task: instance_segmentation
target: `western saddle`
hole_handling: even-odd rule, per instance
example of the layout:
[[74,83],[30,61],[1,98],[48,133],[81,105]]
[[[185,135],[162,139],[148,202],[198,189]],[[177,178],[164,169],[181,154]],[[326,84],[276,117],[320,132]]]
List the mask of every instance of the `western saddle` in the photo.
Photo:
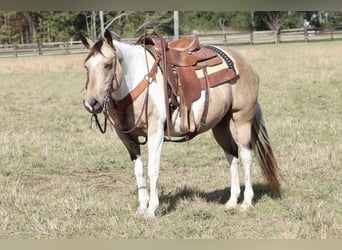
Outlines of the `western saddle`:
[[[163,75],[165,87],[164,88],[166,97],[165,102],[167,113],[167,130],[169,138],[170,136],[170,120],[173,112],[178,106],[181,120],[181,128],[182,132],[187,133],[187,138],[192,138],[197,135],[200,129],[205,126],[207,113],[209,104],[209,88],[214,87],[223,83],[234,80],[237,76],[234,68],[226,67],[222,67],[218,71],[208,74],[207,68],[217,66],[223,63],[222,55],[223,51],[216,49],[216,51],[211,47],[200,46],[198,38],[184,38],[168,42],[161,36],[157,34],[147,34],[139,38],[137,44],[144,46],[150,52],[154,58],[159,60],[159,67]],[[199,99],[203,90],[205,91],[205,103],[201,119],[200,124],[196,126],[191,108],[193,102]]]

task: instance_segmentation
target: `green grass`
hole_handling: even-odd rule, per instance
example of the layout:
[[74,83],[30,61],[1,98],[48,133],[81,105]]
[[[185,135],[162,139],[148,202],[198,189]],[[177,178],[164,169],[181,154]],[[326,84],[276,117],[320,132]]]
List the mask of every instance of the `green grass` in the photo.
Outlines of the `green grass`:
[[188,144],[164,144],[159,185],[160,206],[155,220],[144,220],[134,215],[138,204],[135,179],[128,155],[114,132],[110,131],[104,136],[94,126],[90,129],[90,116],[82,106],[85,73],[81,64],[86,55],[0,59],[0,146],[0,238],[47,238],[51,239],[82,238],[174,238],[178,239],[193,238],[221,239],[236,238],[340,238],[342,234],[341,169],[342,146],[341,142],[342,78],[340,67],[342,60],[341,42],[266,45],[234,47],[249,59],[260,74],[261,82],[259,97],[274,150],[284,178],[282,185],[283,191],[281,199],[272,197],[262,177],[256,162],[253,169],[253,179],[255,195],[254,208],[246,212],[226,212],[223,204],[228,200],[230,183],[229,169],[224,156],[210,132],[196,138]]

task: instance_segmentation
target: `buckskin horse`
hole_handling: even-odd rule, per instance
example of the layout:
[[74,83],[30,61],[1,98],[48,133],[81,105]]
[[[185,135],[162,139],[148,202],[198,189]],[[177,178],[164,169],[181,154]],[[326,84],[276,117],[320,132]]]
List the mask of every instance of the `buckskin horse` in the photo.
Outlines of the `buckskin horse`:
[[[98,125],[104,134],[107,120],[113,125],[118,136],[128,150],[134,169],[137,184],[139,205],[137,215],[147,218],[153,218],[159,203],[157,187],[163,143],[165,141],[189,141],[197,135],[211,129],[215,139],[222,148],[230,165],[231,179],[231,188],[230,197],[225,206],[229,209],[247,209],[252,206],[253,193],[251,172],[252,160],[252,151],[254,151],[264,176],[272,192],[280,193],[279,170],[269,140],[262,114],[261,108],[257,100],[259,79],[257,74],[249,62],[240,54],[230,49],[213,46],[200,46],[197,38],[184,38],[168,42],[157,34],[143,35],[134,46],[113,40],[110,32],[106,29],[103,39],[94,42],[80,34],[83,45],[90,51],[84,62],[87,73],[86,94],[83,103],[85,107],[96,119]],[[146,182],[141,154],[141,138],[145,138],[148,151],[148,164],[149,190]],[[238,167],[238,156],[239,152],[245,175],[245,188],[242,204],[238,205],[240,190]],[[234,122],[237,135],[235,141],[230,130],[230,121]],[[104,129],[100,124],[97,118],[98,113],[104,113]]]

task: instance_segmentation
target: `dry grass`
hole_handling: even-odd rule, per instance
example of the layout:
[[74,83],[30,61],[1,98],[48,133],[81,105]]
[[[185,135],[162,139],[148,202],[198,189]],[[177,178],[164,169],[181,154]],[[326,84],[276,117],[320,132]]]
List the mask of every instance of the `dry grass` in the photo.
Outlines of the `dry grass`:
[[135,181],[128,155],[114,133],[107,133],[104,137],[95,129],[90,129],[90,117],[81,105],[83,94],[81,90],[85,81],[85,75],[82,67],[83,55],[5,59],[0,59],[0,85],[1,89],[0,110],[0,238],[205,238],[340,238],[342,232],[341,167],[342,146],[341,142],[342,74],[339,68],[342,62],[341,42],[325,43],[267,45],[235,47],[239,51],[247,56],[261,75],[260,100],[273,146],[284,177],[282,198],[273,198],[261,177],[258,165],[253,169],[255,196],[254,208],[244,213],[224,211],[223,205],[229,197],[229,170],[222,152],[214,142],[211,133],[203,134],[189,144],[165,144],[160,179],[160,207],[155,220],[146,221],[134,216],[137,206]]

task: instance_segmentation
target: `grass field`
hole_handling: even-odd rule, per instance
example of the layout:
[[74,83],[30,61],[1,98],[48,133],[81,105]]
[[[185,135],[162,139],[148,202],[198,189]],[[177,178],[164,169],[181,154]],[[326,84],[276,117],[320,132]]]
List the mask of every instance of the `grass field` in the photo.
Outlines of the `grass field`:
[[281,198],[272,198],[256,162],[253,169],[255,198],[254,208],[245,212],[226,212],[223,204],[228,200],[230,183],[229,169],[220,148],[215,143],[211,132],[202,135],[187,144],[164,144],[159,185],[160,205],[155,220],[144,220],[134,215],[138,204],[135,179],[128,155],[113,131],[103,135],[94,127],[90,129],[90,116],[82,106],[85,73],[82,64],[85,55],[0,59],[0,238],[68,239],[73,238],[120,238],[134,238],[185,239],[192,238],[219,239],[274,238],[278,239],[307,238],[342,238],[342,224],[341,170],[342,166],[342,42],[328,42],[325,43],[265,45],[234,47],[251,61],[260,74],[261,82],[259,97],[272,143],[283,177]]

